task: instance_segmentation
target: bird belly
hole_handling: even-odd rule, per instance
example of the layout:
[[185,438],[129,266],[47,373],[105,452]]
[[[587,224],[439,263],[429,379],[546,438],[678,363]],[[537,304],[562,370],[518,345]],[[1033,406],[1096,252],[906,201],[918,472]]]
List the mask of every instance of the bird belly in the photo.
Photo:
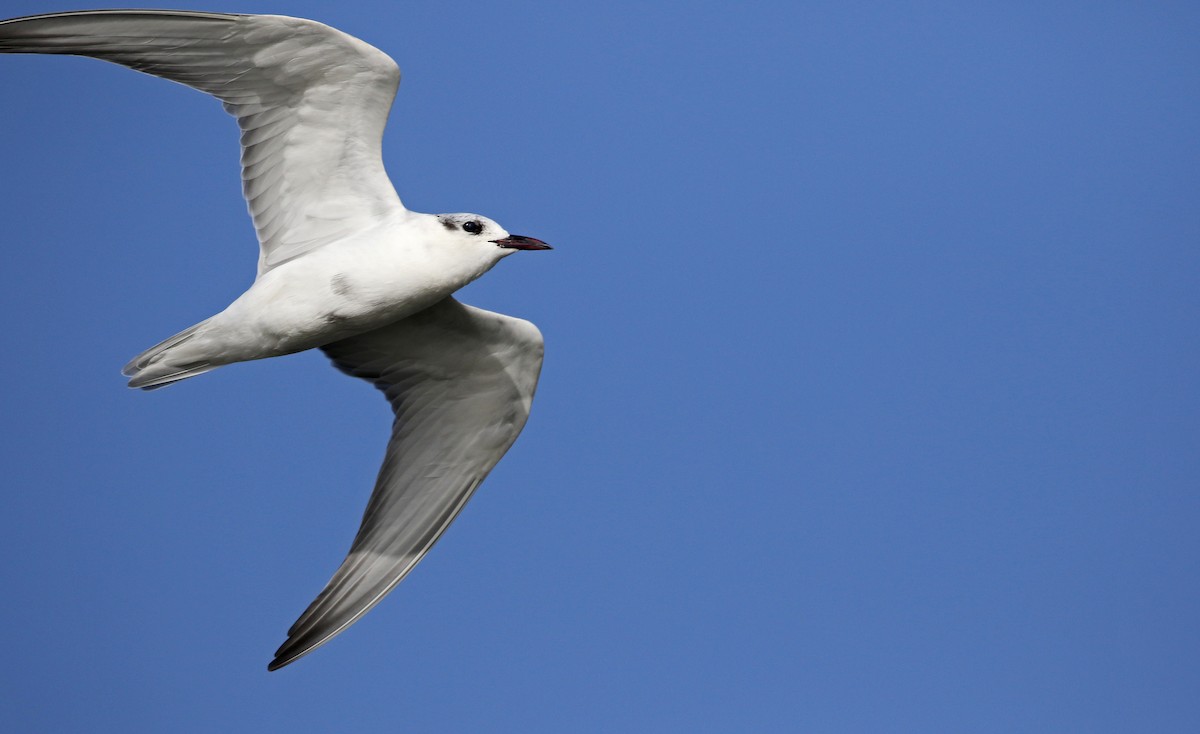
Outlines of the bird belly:
[[244,294],[214,319],[208,335],[220,344],[223,361],[243,361],[293,353],[321,346],[395,322],[432,305],[470,281],[431,273],[420,267],[389,267],[385,264],[371,264],[343,258],[333,268],[313,257],[313,262],[296,261],[265,274]]

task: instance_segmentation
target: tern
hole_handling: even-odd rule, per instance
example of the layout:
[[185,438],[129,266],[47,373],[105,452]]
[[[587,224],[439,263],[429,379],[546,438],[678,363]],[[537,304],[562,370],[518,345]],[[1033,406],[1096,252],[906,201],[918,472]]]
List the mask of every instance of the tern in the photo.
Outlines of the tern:
[[405,209],[384,170],[380,141],[401,74],[394,60],[371,45],[321,23],[292,17],[181,11],[117,10],[54,13],[0,21],[0,53],[68,54],[98,58],[195,88],[218,98],[240,126],[243,191],[260,245],[257,274],[251,287],[221,312],[144,351],[123,368],[131,388],[156,389],[225,365],[320,348],[340,371],[373,383],[386,397],[396,415],[382,467],[350,552],[322,591],[291,628],[267,669],[276,670],[311,652],[349,627],[396,587],[433,546],[525,426],[543,360],[543,336],[530,322],[461,304],[451,295],[516,251],[551,249],[541,240],[509,233],[488,217],[472,214],[422,214]]

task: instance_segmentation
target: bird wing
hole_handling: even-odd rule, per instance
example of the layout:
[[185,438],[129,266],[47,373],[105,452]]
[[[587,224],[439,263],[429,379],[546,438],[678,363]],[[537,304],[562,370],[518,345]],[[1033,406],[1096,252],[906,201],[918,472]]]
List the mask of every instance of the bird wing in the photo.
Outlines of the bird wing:
[[349,553],[326,587],[289,630],[288,640],[280,647],[268,669],[281,668],[340,633],[373,607],[411,571],[459,513],[478,486],[512,444],[526,422],[542,362],[543,342],[540,332],[529,322],[466,306],[449,297],[429,309],[385,327],[321,347],[338,368],[350,375],[370,381],[385,394],[395,413],[392,434],[376,485]]
[[326,25],[298,18],[177,11],[120,10],[67,12],[0,21],[0,52],[62,54],[94,57],[190,86],[219,98],[241,128],[243,190],[260,242],[259,274],[332,241],[380,222],[381,217],[404,209],[385,172],[381,158],[381,138],[401,74],[394,60],[374,47]]

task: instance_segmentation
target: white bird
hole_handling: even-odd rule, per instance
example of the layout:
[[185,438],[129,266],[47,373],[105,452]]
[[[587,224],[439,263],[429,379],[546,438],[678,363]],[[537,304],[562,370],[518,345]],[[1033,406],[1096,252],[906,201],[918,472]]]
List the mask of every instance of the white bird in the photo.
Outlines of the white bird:
[[119,10],[67,12],[0,21],[0,52],[64,54],[95,57],[193,87],[217,97],[240,124],[243,191],[261,244],[257,276],[251,287],[225,310],[138,355],[124,368],[131,387],[154,389],[233,363],[321,348],[343,372],[369,381],[385,393],[396,418],[378,479],[350,551],[326,587],[298,619],[267,669],[275,670],[314,650],[355,622],[396,586],[426,554],[514,441],[526,422],[542,364],[543,339],[532,323],[461,304],[450,295],[517,250],[550,249],[540,240],[511,234],[486,217],[470,214],[431,215],[406,211],[388,178],[381,161],[381,136],[401,75],[395,62],[380,50],[326,25],[298,18],[182,11]]

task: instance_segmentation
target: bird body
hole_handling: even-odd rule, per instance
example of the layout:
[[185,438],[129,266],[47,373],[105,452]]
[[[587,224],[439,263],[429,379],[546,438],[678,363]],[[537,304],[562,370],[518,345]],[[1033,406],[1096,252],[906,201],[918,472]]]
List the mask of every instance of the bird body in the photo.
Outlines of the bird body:
[[[220,313],[172,338],[134,358],[125,369],[132,387],[155,388],[199,373],[194,366],[203,364],[206,371],[227,364],[289,354],[314,348],[397,321],[431,306],[482,275],[514,249],[476,243],[477,237],[446,228],[443,217],[406,211],[391,215],[377,226],[336,241],[262,273],[246,292]],[[510,236],[495,223],[476,215],[449,215],[480,222],[499,239]]]
[[321,593],[292,627],[268,669],[280,668],[322,645],[366,613],[422,559],[519,434],[526,422],[543,360],[542,334],[529,322],[463,305],[450,295],[516,251],[550,249],[542,241],[509,233],[491,219],[473,214],[422,214],[406,210],[383,170],[380,141],[401,73],[390,57],[362,41],[314,21],[293,18],[184,11],[116,10],[66,12],[0,21],[0,52],[87,55],[187,85],[218,97],[241,129],[243,190],[260,244],[257,278],[228,308],[139,354],[124,369],[131,387],[156,389],[229,364],[321,348],[342,372],[369,381],[382,391],[396,415],[383,464],[351,550]]

